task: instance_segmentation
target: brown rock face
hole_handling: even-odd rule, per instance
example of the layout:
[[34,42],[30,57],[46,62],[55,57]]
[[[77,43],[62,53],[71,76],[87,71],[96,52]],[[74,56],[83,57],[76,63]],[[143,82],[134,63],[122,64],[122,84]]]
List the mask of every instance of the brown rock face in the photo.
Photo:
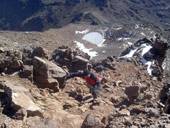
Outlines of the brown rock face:
[[45,59],[40,58],[38,57],[34,57],[33,64],[33,79],[37,82],[40,87],[45,87],[53,89],[54,91],[58,91],[59,89],[64,87],[64,80],[66,76],[66,72],[62,69],[53,63]]

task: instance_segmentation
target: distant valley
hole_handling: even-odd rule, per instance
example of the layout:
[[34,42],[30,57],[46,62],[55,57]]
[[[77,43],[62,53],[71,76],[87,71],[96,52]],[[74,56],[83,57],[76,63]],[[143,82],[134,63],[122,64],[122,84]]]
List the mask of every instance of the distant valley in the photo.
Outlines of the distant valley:
[[60,28],[67,25],[71,23],[81,24],[100,25],[104,25],[127,24],[136,24],[136,22],[153,24],[159,27],[164,30],[169,31],[170,27],[170,1],[168,0],[120,0],[66,0],[2,0],[0,3],[0,29],[3,30],[31,31],[42,31],[46,30],[50,28]]

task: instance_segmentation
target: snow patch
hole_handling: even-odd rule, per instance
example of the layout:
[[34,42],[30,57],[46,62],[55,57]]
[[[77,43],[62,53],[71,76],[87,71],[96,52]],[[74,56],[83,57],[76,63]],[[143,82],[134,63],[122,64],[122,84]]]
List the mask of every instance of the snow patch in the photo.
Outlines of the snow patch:
[[135,29],[137,29],[141,26],[138,24],[137,24],[135,25]]
[[123,39],[124,38],[118,38],[117,40],[119,41]]
[[97,52],[96,51],[92,51],[91,52],[92,48],[89,49],[84,46],[85,45],[77,41],[74,41],[75,44],[76,42],[77,48],[78,48],[85,53],[86,53],[92,58],[96,56],[97,56]]
[[147,71],[149,75],[152,75],[152,70],[153,70],[151,66],[153,63],[154,65],[154,62],[148,61],[143,58],[142,59],[142,63],[145,65],[147,65]]
[[126,42],[129,44],[127,45],[132,45],[134,43],[130,42]]
[[153,70],[151,66],[153,63],[154,65],[154,61],[148,61],[144,59],[143,55],[149,51],[152,47],[153,46],[149,45],[144,44],[141,46],[145,46],[144,47],[142,51],[142,61],[144,65],[147,65],[147,70],[150,76],[151,74],[152,76],[152,70]]
[[134,53],[138,50],[136,49],[132,50],[132,48],[129,53],[126,55],[122,57],[127,58],[133,57]]
[[131,38],[123,38],[123,40],[129,40]]
[[127,44],[123,44],[124,48],[126,48],[130,45]]
[[141,46],[145,46],[144,47],[142,51],[142,56],[149,51],[152,47],[153,46],[144,44]]
[[75,31],[75,34],[85,34],[89,32],[89,29],[85,29],[87,30],[79,31]]
[[114,30],[119,30],[123,28],[121,27],[116,27],[118,28],[114,28]]
[[146,36],[142,31],[141,34],[141,35]]

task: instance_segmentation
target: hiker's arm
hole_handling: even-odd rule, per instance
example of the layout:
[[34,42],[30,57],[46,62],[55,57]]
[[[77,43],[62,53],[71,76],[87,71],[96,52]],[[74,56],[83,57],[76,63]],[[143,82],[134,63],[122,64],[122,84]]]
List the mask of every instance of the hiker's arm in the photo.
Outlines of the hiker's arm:
[[75,73],[71,73],[67,76],[67,80],[68,79],[75,77],[83,77],[85,75],[81,72],[73,72]]
[[97,85],[97,89],[100,90],[101,86],[101,83],[97,77],[94,73],[91,73],[91,77],[94,81],[95,79],[95,81]]

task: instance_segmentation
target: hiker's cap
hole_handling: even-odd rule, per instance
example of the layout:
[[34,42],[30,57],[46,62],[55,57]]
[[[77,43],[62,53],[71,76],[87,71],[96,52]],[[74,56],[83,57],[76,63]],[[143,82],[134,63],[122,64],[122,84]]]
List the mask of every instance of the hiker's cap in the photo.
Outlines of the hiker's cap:
[[84,75],[86,76],[90,74],[89,70],[85,69],[83,72]]

